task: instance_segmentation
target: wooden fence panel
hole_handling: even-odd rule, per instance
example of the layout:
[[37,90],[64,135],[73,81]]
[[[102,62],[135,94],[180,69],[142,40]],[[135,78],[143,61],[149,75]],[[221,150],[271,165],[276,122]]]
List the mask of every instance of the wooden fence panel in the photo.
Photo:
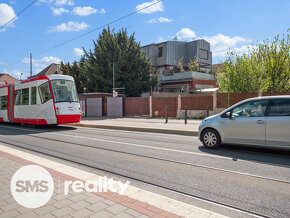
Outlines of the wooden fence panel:
[[177,115],[177,97],[169,98],[163,98],[153,97],[152,100],[152,109],[153,117],[165,117],[165,111],[166,105],[168,108],[168,116],[171,117],[176,117]]
[[212,110],[213,110],[213,96],[191,96],[189,97],[181,97],[181,110],[184,110],[186,105],[188,110],[206,110],[206,107],[209,106],[209,109]]
[[136,116],[149,115],[150,113],[149,102],[149,98],[143,98],[134,97],[130,98],[125,98],[125,102],[124,100],[125,106],[125,114],[128,115],[138,115]]

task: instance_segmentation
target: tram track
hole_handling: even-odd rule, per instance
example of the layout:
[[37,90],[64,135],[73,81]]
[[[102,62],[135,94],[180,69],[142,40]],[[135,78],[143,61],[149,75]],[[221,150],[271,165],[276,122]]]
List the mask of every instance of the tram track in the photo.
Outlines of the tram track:
[[[109,170],[102,168],[93,166],[89,164],[86,164],[82,162],[73,160],[68,158],[61,157],[57,155],[50,154],[46,152],[40,151],[36,149],[29,148],[18,145],[13,144],[15,143],[4,142],[0,139],[1,142],[9,145],[13,147],[17,147],[25,150],[35,152],[55,158],[65,161],[80,165],[81,166],[90,168],[95,170],[99,170],[128,180],[128,179],[133,181],[147,185],[164,190],[169,192],[174,193],[190,198],[202,201],[213,205],[239,212],[252,217],[263,217],[267,218],[271,216],[242,208],[236,207],[236,206],[220,202],[207,198],[200,196],[188,193],[178,190],[166,187],[165,186],[146,181],[141,180],[137,178],[130,176],[121,174],[111,170]],[[51,150],[49,149],[42,148],[40,149],[47,150]],[[74,156],[70,154],[66,154],[66,155],[70,156]],[[56,153],[58,151],[52,150]],[[33,147],[37,147],[39,146],[35,146]],[[59,152],[57,153],[61,153],[63,152]]]
[[[128,152],[124,151],[101,147],[96,145],[92,146],[74,142],[69,142],[64,140],[47,138],[48,137],[37,136],[28,134],[24,136],[41,139],[63,143],[71,144],[83,147],[91,148],[101,150],[112,152],[120,153],[128,155],[137,156],[139,157],[162,161],[189,166],[212,170],[234,174],[239,175],[266,180],[271,181],[288,184],[290,184],[290,181],[268,177],[246,173],[230,170],[207,166],[199,164],[190,163],[182,161],[175,160],[158,157],[156,157],[145,155],[137,154],[132,152]],[[72,137],[90,139],[91,138],[87,138],[79,136],[65,135],[66,136],[70,136]],[[142,145],[143,148],[154,148],[152,149],[156,148],[151,146]],[[108,140],[103,140],[97,139],[98,141],[102,141],[106,142]],[[193,154],[194,156],[194,152],[190,152],[187,154]],[[116,143],[122,144],[122,142],[113,142]],[[167,151],[171,151],[171,149],[166,149]],[[43,147],[35,146],[41,148],[43,149]],[[172,151],[178,151],[173,149],[172,149]],[[62,154],[69,155],[65,153],[64,153]],[[1,139],[0,140],[0,141],[4,142]],[[24,143],[22,142],[17,142],[20,143]],[[224,158],[227,159],[231,159],[229,158]],[[185,153],[188,151],[184,151]],[[285,167],[284,164],[283,167]]]
[[[89,159],[82,157],[83,161],[79,160],[75,160],[81,158],[71,154],[35,145],[29,144],[30,148],[27,147],[23,144],[23,141],[16,140],[12,141],[8,136],[6,139],[11,140],[8,143],[7,140],[3,140],[4,136],[0,141],[7,144],[11,146],[18,147],[30,151],[39,153],[53,157],[62,160],[71,162],[85,167],[89,167],[93,169],[98,170],[135,181],[141,183],[145,184],[184,196],[190,198],[210,203],[211,204],[237,211],[239,211],[250,216],[261,217],[270,217],[272,216],[243,208],[238,207],[229,203],[224,203],[221,201],[213,200],[213,199],[194,194],[162,185],[158,184],[158,182],[154,182],[146,181],[136,178],[137,176],[129,176],[118,172],[119,168],[115,166],[109,166],[114,168],[117,170],[108,170],[106,166],[102,163],[105,167],[95,166],[96,163]],[[290,181],[276,179],[274,178],[270,178],[257,175],[245,174],[238,172],[229,172],[228,170],[216,168],[216,169],[206,166],[179,161],[151,156],[137,154],[133,152],[129,152],[106,148],[101,147],[97,147],[94,145],[85,145],[80,143],[65,141],[67,140],[54,139],[32,134],[25,134],[25,136],[31,137],[37,139],[46,140],[56,142],[71,144],[76,146],[80,146],[92,149],[96,149],[110,152],[121,153],[127,155],[137,156],[141,158],[145,158],[153,160],[164,161],[164,162],[178,164],[188,166],[196,167],[206,169],[213,170],[226,173],[237,174],[243,176],[275,182],[283,183],[289,185]],[[52,133],[50,132],[36,131],[30,129],[30,131],[42,133]],[[28,130],[23,128],[16,128],[23,130]],[[21,146],[20,143],[24,145]]]

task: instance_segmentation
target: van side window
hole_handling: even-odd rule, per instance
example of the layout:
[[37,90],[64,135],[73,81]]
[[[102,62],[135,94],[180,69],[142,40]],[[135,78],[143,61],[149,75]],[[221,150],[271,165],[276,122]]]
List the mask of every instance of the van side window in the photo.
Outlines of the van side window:
[[40,97],[42,104],[48,101],[52,98],[49,86],[49,83],[47,82],[43,84],[38,87],[39,91]]
[[15,105],[21,105],[21,101],[22,99],[21,95],[23,94],[21,94],[22,92],[21,88],[20,90],[15,90],[15,97],[14,102],[15,100]]
[[8,96],[0,96],[0,110],[7,110],[8,100]]
[[37,94],[36,91],[36,87],[31,87],[31,105],[36,105],[37,101],[36,103],[36,98]]
[[271,101],[271,105],[269,111],[268,116],[290,116],[290,99],[274,99],[272,100]]

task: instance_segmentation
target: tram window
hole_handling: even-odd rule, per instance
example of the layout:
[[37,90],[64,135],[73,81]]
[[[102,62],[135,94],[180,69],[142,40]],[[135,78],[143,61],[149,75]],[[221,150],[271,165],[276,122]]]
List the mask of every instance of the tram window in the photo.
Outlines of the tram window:
[[50,91],[48,82],[45,83],[39,86],[39,92],[42,104],[48,101],[52,98],[51,93]]
[[8,97],[6,96],[0,96],[0,106],[1,104],[0,110],[7,110],[8,101]]
[[29,105],[29,88],[24,88],[26,89],[22,89],[22,105]]
[[22,89],[18,90],[15,90],[15,105],[21,105],[21,92],[22,94],[21,90]]
[[35,105],[36,103],[36,95],[37,97],[36,92],[36,87],[31,87],[31,105]]

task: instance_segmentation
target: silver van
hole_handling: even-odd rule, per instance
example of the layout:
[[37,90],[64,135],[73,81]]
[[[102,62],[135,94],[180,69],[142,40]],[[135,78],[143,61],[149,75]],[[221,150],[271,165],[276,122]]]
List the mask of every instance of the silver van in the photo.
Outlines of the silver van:
[[238,103],[222,112],[216,115],[204,119],[199,127],[199,138],[206,148],[216,148],[223,144],[234,144],[273,147],[285,149],[285,148],[290,149],[290,95],[285,96],[277,96],[261,97],[248,99]]

